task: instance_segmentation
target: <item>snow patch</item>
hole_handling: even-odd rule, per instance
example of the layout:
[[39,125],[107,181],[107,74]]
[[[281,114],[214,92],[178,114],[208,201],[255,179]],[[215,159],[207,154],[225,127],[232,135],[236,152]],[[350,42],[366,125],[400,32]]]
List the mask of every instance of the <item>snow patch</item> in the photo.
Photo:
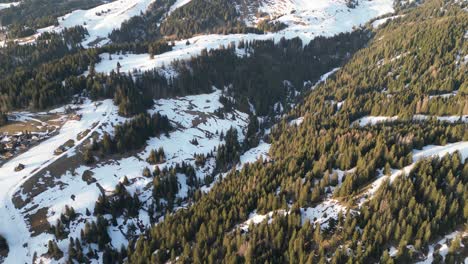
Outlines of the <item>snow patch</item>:
[[388,21],[393,20],[399,17],[401,17],[404,15],[394,15],[396,16],[392,16],[376,20],[372,23],[372,27],[375,28],[377,28],[384,24]]
[[367,117],[363,117],[353,122],[353,124],[356,124],[362,127],[365,126],[369,125],[373,125],[385,122],[394,121],[398,119],[398,116],[389,117],[385,116],[365,116]]
[[289,214],[284,210],[277,210],[277,211],[266,213],[268,214],[263,215],[259,214],[255,211],[251,213],[250,214],[248,220],[247,220],[238,226],[242,231],[247,232],[251,224],[256,225],[261,223],[264,221],[268,221],[270,224],[273,219],[274,215],[284,215]]
[[12,7],[13,6],[17,6],[22,2],[11,2],[9,3],[0,3],[0,10]]
[[[387,116],[365,116],[353,122],[352,125],[358,125],[362,127],[369,125],[374,125],[382,123],[390,123],[399,120],[398,116],[389,117]],[[441,122],[447,122],[452,123],[461,122],[468,123],[468,115],[464,115],[458,116],[459,115],[449,116],[439,116],[419,115],[414,115],[412,119],[416,121],[424,121],[428,120],[435,119]]]
[[326,229],[330,227],[330,220],[332,219],[337,220],[339,212],[345,213],[347,209],[346,207],[340,204],[337,200],[332,199],[328,199],[314,207],[302,208],[301,209],[302,218],[303,224],[305,220],[306,221],[310,221],[315,224],[319,223],[321,228],[322,229]]
[[262,141],[261,141],[259,145],[258,146],[247,151],[243,154],[241,155],[240,160],[240,164],[238,165],[238,169],[241,169],[245,164],[249,163],[253,163],[259,159],[261,158],[264,160],[268,160],[269,158],[268,153],[270,149],[271,145]]
[[191,0],[176,0],[176,1],[170,8],[169,12],[166,14],[168,15],[177,9],[184,6],[185,5],[191,2]]
[[[444,260],[448,252],[450,246],[448,241],[460,236],[464,237],[468,236],[468,233],[466,232],[455,231],[447,235],[443,238],[437,242],[431,245],[429,245],[429,251],[425,260],[420,262],[416,262],[419,264],[429,264],[434,262],[434,258],[433,254],[435,253],[435,248],[438,244],[440,247],[437,251],[443,258]],[[465,263],[466,263],[468,259],[465,259]],[[466,245],[461,244],[461,246],[465,246]]]

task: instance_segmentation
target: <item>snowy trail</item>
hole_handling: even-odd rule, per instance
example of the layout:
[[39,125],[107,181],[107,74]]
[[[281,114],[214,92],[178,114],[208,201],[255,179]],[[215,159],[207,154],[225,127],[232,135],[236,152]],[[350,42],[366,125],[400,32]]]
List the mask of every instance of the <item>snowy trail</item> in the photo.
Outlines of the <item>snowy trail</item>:
[[[413,163],[407,166],[400,170],[393,170],[392,174],[388,176],[382,176],[373,182],[370,189],[365,192],[363,196],[357,205],[361,206],[367,201],[373,197],[373,196],[384,182],[389,179],[392,182],[398,177],[402,175],[408,174],[413,168],[416,163],[421,160],[430,157],[442,157],[447,154],[451,154],[457,151],[461,152],[462,159],[462,163],[468,156],[468,141],[463,141],[461,142],[453,143],[442,146],[429,145],[422,148],[422,150],[413,150]],[[368,196],[368,198],[364,197]]]
[[[0,234],[6,238],[10,249],[8,256],[4,262],[5,264],[12,263],[29,263],[32,259],[35,248],[31,247],[28,243],[30,239],[30,232],[21,214],[15,207],[12,201],[12,197],[25,181],[32,177],[58,159],[73,152],[76,148],[89,138],[102,122],[108,118],[111,112],[113,104],[111,100],[106,100],[100,105],[96,107],[89,101],[83,107],[79,112],[83,115],[80,121],[73,120],[66,123],[60,130],[59,134],[45,141],[31,149],[25,153],[9,161],[0,168]],[[93,124],[97,124],[87,135],[75,144],[76,145],[60,155],[54,156],[54,150],[70,139],[75,139],[77,134],[87,129],[91,128]],[[26,166],[22,171],[15,172],[14,169],[20,162]]]
[[170,8],[169,13],[168,11],[167,16],[174,11],[179,8],[189,3],[190,2],[192,1],[190,0],[177,0]]
[[[352,125],[357,125],[362,127],[370,125],[375,125],[385,123],[389,123],[394,122],[399,120],[399,116],[365,116],[353,122]],[[451,123],[461,122],[468,123],[468,115],[463,115],[441,116],[437,116],[423,115],[417,114],[413,116],[413,121],[426,121],[434,119],[440,122],[444,122]]]

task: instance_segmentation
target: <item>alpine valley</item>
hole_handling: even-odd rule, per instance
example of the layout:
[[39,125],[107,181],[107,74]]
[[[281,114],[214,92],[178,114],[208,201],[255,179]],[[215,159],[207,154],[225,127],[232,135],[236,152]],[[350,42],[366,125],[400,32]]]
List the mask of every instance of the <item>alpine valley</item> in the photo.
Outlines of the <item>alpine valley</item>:
[[344,263],[468,263],[468,0],[53,0],[0,0],[0,264],[73,263]]

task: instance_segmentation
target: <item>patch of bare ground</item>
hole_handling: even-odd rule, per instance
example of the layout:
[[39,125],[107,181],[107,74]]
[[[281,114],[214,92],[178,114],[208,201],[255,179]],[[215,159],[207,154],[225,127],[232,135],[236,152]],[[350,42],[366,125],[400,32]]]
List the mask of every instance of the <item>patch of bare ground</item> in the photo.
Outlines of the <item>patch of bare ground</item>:
[[26,214],[25,217],[26,222],[28,223],[30,228],[31,236],[36,236],[49,231],[51,227],[47,219],[48,207],[44,207],[39,209],[33,214]]
[[[38,208],[41,206],[37,204],[32,204],[34,198],[50,188],[58,186],[62,189],[66,184],[60,181],[60,177],[70,171],[73,176],[78,177],[82,176],[75,173],[75,169],[82,165],[82,155],[79,150],[82,146],[78,146],[76,150],[76,154],[71,156],[64,155],[47,167],[38,172],[35,176],[29,178],[13,196],[12,200],[16,208],[22,209],[27,205],[32,206],[24,211],[24,218],[29,224],[30,231],[33,236],[38,235],[49,230],[50,226],[47,220],[48,207]],[[33,213],[29,212],[36,211]]]
[[195,119],[192,120],[192,127],[196,127],[201,124],[205,124],[210,117],[215,117],[215,115],[213,114],[206,113],[197,111],[193,111],[189,110],[185,112],[191,115],[196,116]]
[[91,47],[96,46],[100,42],[106,39],[107,38],[101,37],[97,37],[95,40],[91,41],[88,45]]
[[[59,181],[60,177],[66,173],[67,171],[71,171],[72,175],[76,176],[74,170],[79,167],[82,163],[82,155],[77,151],[76,155],[69,157],[65,155],[61,157],[47,167],[38,172],[37,172],[35,176],[30,178],[24,182],[21,189],[17,191],[13,197],[13,202],[16,208],[20,209],[31,202],[33,198],[40,194],[51,187],[58,185],[63,185],[63,183]],[[22,196],[27,198],[23,200]]]
[[0,264],[2,261],[2,259],[7,257],[8,256],[9,248],[8,244],[5,238],[0,235]]
[[77,140],[79,141],[87,136],[91,130],[89,129],[88,129],[84,131],[79,133],[77,136]]

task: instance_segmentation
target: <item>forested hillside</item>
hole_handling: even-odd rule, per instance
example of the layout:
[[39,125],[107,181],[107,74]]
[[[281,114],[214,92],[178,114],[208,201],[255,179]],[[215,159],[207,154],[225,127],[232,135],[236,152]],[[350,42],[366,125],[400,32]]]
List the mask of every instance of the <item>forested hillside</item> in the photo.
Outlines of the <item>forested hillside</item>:
[[[345,263],[396,262],[405,263],[424,259],[432,242],[457,229],[466,230],[468,174],[466,156],[459,153],[417,162],[414,153],[426,146],[459,142],[468,140],[468,128],[461,118],[468,114],[467,65],[462,56],[467,53],[466,32],[468,17],[463,4],[435,0],[405,12],[379,29],[368,46],[355,54],[352,59],[329,80],[312,91],[291,114],[291,118],[303,117],[303,122],[295,126],[283,121],[272,133],[271,161],[260,161],[237,172],[232,172],[192,206],[168,217],[149,231],[128,248],[129,261],[135,263],[176,261],[185,262],[270,262]],[[331,201],[338,201],[345,209],[322,227],[315,219],[307,219],[304,212]],[[462,263],[467,253],[457,245],[462,237],[453,240],[445,260],[449,263]],[[253,211],[262,216],[274,211],[272,220],[256,225],[251,223],[247,231],[238,227]],[[354,122],[363,116],[397,116],[398,120],[374,125],[361,126]],[[368,184],[386,175],[392,175],[391,180],[382,182],[369,201]],[[459,120],[452,123],[439,121],[435,118],[445,115],[459,116]],[[429,119],[412,120],[416,115],[423,115]],[[337,171],[349,171],[339,178]],[[391,247],[397,250],[389,256]],[[434,259],[444,259],[436,253]]]
[[70,1],[28,0],[0,6],[0,205],[0,263],[408,263],[465,263],[468,259],[468,2],[455,0],[398,1],[386,0],[166,0]]

